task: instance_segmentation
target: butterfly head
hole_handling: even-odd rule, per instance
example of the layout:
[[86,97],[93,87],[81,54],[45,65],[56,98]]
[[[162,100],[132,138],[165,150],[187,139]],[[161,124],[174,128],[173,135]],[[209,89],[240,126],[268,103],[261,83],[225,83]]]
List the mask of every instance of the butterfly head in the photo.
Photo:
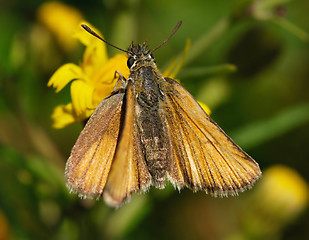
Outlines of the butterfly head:
[[128,51],[128,56],[127,65],[129,69],[130,69],[136,65],[141,62],[144,63],[146,63],[155,62],[155,61],[151,53],[151,52],[145,42],[143,44],[139,44],[135,45],[132,41],[132,43],[129,47],[127,53]]

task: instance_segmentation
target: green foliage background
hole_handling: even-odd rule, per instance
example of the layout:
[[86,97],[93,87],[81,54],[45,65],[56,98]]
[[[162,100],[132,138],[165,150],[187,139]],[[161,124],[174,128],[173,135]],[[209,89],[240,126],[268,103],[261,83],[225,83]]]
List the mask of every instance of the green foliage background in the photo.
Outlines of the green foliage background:
[[[0,4],[0,233],[0,239],[239,239],[309,239],[309,212],[306,208],[290,221],[284,222],[273,216],[262,216],[257,210],[251,217],[255,219],[273,220],[274,227],[266,231],[263,226],[248,227],[246,213],[256,205],[251,200],[255,188],[235,198],[223,199],[213,199],[203,193],[194,193],[185,189],[180,194],[169,186],[166,190],[151,189],[146,195],[133,197],[132,201],[119,210],[110,209],[102,202],[80,200],[66,189],[63,176],[65,162],[82,128],[81,123],[59,130],[52,129],[50,116],[54,107],[69,101],[69,87],[57,94],[46,85],[51,75],[64,63],[80,61],[83,49],[82,44],[73,52],[67,53],[47,31],[38,20],[36,16],[38,7],[46,1],[23,0],[7,1],[2,0]],[[154,54],[160,68],[164,68],[183,51],[187,38],[193,41],[186,62],[177,77],[197,99],[207,104],[212,109],[212,118],[241,146],[260,164],[262,171],[276,164],[286,165],[298,172],[306,182],[309,178],[309,93],[309,50],[308,39],[309,22],[308,16],[309,2],[305,0],[283,1],[263,1],[276,5],[260,10],[272,16],[265,19],[258,14],[253,1],[235,0],[212,1],[198,0],[159,0],[155,1],[127,0],[100,0],[78,1],[62,1],[80,10],[88,22],[100,29],[106,39],[119,47],[126,48],[132,40],[139,42],[147,40],[150,47],[154,47],[164,40],[179,20],[183,20],[183,25],[174,37]],[[116,50],[108,48],[110,55],[115,54]]]

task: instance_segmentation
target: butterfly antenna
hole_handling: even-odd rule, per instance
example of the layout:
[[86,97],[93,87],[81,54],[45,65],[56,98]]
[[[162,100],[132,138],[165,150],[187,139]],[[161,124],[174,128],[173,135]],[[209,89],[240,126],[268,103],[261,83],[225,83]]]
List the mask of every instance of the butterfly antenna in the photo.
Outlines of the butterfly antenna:
[[128,51],[120,48],[108,42],[101,37],[88,26],[84,24],[80,25],[89,33],[101,40],[105,43],[119,50],[124,52],[129,53]]
[[152,53],[158,49],[168,41],[176,32],[180,27],[182,23],[182,21],[179,21],[178,23],[170,34],[165,41],[164,41],[158,46],[149,52]]

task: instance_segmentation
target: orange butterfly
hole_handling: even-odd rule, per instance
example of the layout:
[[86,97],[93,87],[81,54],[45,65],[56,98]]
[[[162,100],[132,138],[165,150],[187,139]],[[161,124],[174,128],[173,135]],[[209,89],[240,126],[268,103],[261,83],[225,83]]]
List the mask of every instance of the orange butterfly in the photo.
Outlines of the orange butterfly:
[[128,53],[128,66],[130,70],[130,75],[127,80],[118,72],[122,84],[101,102],[90,118],[78,139],[66,164],[65,175],[68,188],[84,198],[98,198],[102,196],[107,204],[118,207],[131,197],[132,192],[145,192],[151,185],[163,189],[167,178],[176,188],[190,187],[193,191],[202,190],[214,196],[223,196],[234,195],[251,187],[261,174],[258,164],[233,141],[205,112],[189,92],[173,79],[163,77],[156,65],[152,53],[164,44],[176,31],[181,26],[180,21],[168,38],[155,49],[149,50],[145,44],[131,45],[127,51],[121,49],[105,41],[85,25],[82,26],[89,32],[115,48]]

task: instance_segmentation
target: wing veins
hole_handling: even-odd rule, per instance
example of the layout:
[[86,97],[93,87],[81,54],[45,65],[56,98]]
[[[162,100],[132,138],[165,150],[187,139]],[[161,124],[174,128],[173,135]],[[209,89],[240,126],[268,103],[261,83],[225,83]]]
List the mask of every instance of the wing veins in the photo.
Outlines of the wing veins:
[[92,155],[91,160],[90,160],[86,170],[83,174],[82,180],[83,179],[85,179],[88,172],[92,164],[94,157],[95,156],[98,149],[102,141],[102,135],[101,135],[97,145],[96,146],[96,147]]
[[[98,186],[97,185],[97,190],[99,190],[99,188],[101,185],[103,181],[103,178],[104,174],[101,174],[100,180]],[[115,151],[113,152],[110,151],[109,156],[108,154],[108,158],[111,157],[112,153],[113,155],[112,159],[113,158],[114,158]],[[104,166],[104,168],[102,172],[105,172],[107,165],[106,163]],[[100,196],[102,196],[105,186],[104,186],[103,190],[100,194]]]
[[[202,179],[203,183],[201,183],[202,185],[206,184],[207,181],[206,181],[203,175],[200,170],[201,168],[199,161],[192,159],[194,161],[194,165],[195,164],[199,174],[198,174],[201,179]],[[193,138],[187,136],[191,136],[190,135],[186,129],[187,128],[179,127],[182,124],[177,124],[179,129],[180,134],[181,132],[187,137],[190,139],[192,139]],[[180,120],[175,122],[186,122],[184,121],[180,121],[184,119],[178,111],[178,114],[174,114],[173,114],[176,119]],[[207,171],[206,175],[208,176],[208,180],[211,178],[213,183],[215,183],[214,177],[212,172],[211,171]],[[188,144],[190,147],[191,152],[192,152],[195,157],[195,159],[198,159],[195,149],[190,145],[192,144]],[[175,112],[177,113],[177,106],[179,106],[176,101],[171,101],[171,102],[174,106]],[[208,169],[212,169],[209,167],[209,163],[206,160],[205,154],[204,151],[201,151],[204,157],[206,165],[207,165]],[[194,131],[191,131],[198,141],[201,149],[201,142],[200,140]],[[184,163],[185,161],[184,159],[188,158],[188,155],[186,154],[182,154],[183,160]],[[190,178],[188,179],[189,181],[187,182],[191,182],[191,186],[195,187],[193,181],[190,181]],[[182,148],[181,148],[183,153],[186,153],[186,151]],[[170,99],[174,100],[174,98],[173,97],[169,95],[170,97]],[[190,121],[194,123],[191,118],[188,119],[192,120]],[[191,172],[191,179],[193,175]],[[177,148],[177,144],[174,146]],[[212,181],[208,181],[210,184],[211,182]],[[181,146],[179,145],[178,145],[179,148]],[[182,142],[184,143],[183,139]]]
[[[184,115],[187,117],[179,117],[182,119],[186,119],[191,128],[188,133],[185,133],[186,137],[191,134],[191,139],[197,139],[198,145],[197,151],[200,148],[202,149],[197,152],[189,145],[193,156],[197,156],[201,151],[201,155],[204,159],[205,163],[203,166],[213,170],[213,171],[204,171],[203,174],[207,174],[209,180],[214,179],[213,172],[216,174],[219,180],[219,185],[214,180],[213,183],[217,186],[219,186],[220,193],[225,194],[227,193],[235,195],[239,190],[243,190],[251,186],[259,177],[261,173],[257,163],[235,143],[226,134],[205,112],[191,95],[178,83],[174,79],[165,78],[166,81],[163,89],[170,102],[173,102],[174,107],[174,111],[180,115]],[[205,151],[202,147],[203,139],[205,139],[210,151]],[[198,114],[205,117],[205,120],[199,119],[193,114]],[[200,167],[199,162],[194,162],[196,166]],[[193,116],[189,115],[192,109]],[[175,118],[174,113],[171,118]],[[182,147],[175,145],[180,149]],[[172,119],[168,120],[173,123]],[[220,161],[217,163],[213,160]],[[228,173],[225,177],[224,173]],[[201,180],[205,181],[205,177]],[[209,167],[211,163],[212,168]],[[167,112],[169,112],[167,107]]]
[[[198,129],[199,129],[201,134],[207,139],[209,140],[209,142],[220,156],[221,156],[222,159],[227,165],[231,171],[232,173],[233,171],[234,176],[240,179],[242,179],[242,178],[236,170],[232,167],[231,166],[230,162],[226,160],[224,156],[217,146],[206,136],[204,132],[195,122],[190,116],[183,108],[181,105],[176,103],[178,107],[182,109],[182,112],[186,114],[186,115],[197,128]],[[241,168],[247,172],[248,172],[246,169],[232,154],[232,158],[239,164]],[[211,135],[214,140],[218,143],[219,143],[210,131],[206,128],[205,127],[205,131],[210,135]],[[220,171],[216,165],[215,161],[213,159],[213,162],[218,170],[219,173],[222,179],[223,179],[222,175]],[[235,145],[232,141],[231,143],[235,146]],[[240,183],[236,185],[243,185]],[[239,149],[237,148],[237,150],[241,150]],[[248,160],[247,158],[244,159]],[[223,134],[225,135],[224,132]],[[203,155],[205,156],[204,153]],[[175,102],[174,100],[173,102]]]
[[[228,163],[225,159],[224,155],[219,150],[217,146],[213,143],[199,126],[195,122],[190,116],[182,107],[179,103],[178,105],[177,102],[173,101],[174,104],[178,106],[177,107],[181,108],[183,113],[185,113],[188,118],[190,119],[192,124],[198,129],[199,129],[200,133],[204,136],[213,147],[216,151],[221,157],[228,165],[231,170],[233,170],[232,169]],[[218,170],[222,179],[223,179],[222,175],[219,169],[215,163],[215,162],[210,154],[209,156],[212,158],[213,162]],[[201,141],[197,135],[194,131],[191,131],[196,137],[198,139],[199,143],[201,143]],[[217,141],[216,140],[211,133],[211,132],[206,129],[205,129],[213,138],[217,143]],[[207,159],[204,153],[204,151],[202,151],[205,160],[206,159]],[[201,148],[202,150],[202,146],[201,144],[199,144]],[[208,168],[209,166],[206,160]],[[197,162],[198,164],[198,161]],[[213,176],[212,177],[213,179]]]

